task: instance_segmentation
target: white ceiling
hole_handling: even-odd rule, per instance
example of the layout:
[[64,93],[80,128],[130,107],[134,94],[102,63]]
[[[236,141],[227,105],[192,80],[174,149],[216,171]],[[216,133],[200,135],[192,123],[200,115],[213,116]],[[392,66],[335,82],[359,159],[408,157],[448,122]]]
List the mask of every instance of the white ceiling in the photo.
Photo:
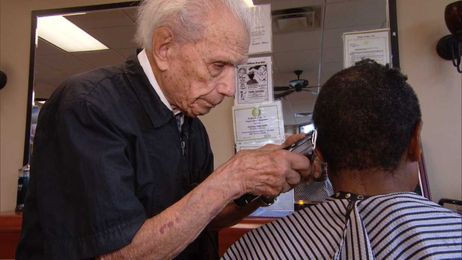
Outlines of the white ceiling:
[[[385,0],[254,0],[255,3],[272,3],[272,10],[276,10],[299,7],[320,7],[318,23],[322,25],[323,7],[326,3],[324,27],[324,32],[321,26],[297,32],[281,33],[273,33],[273,81],[276,86],[285,86],[290,80],[295,78],[294,70],[299,69],[304,70],[302,78],[308,79],[311,85],[321,84],[334,73],[342,69],[343,59],[342,33],[346,32],[374,29],[387,27]],[[65,17],[71,21],[107,46],[110,50],[74,53],[68,53],[39,38],[35,60],[35,98],[47,98],[62,81],[71,75],[90,70],[97,67],[123,62],[128,56],[135,54],[135,45],[133,41],[133,37],[135,30],[136,8],[129,8],[90,12]],[[283,99],[284,120],[286,125],[300,124],[309,118],[296,118],[293,113],[300,112],[311,112],[317,97],[309,92],[299,92],[291,94]]]
[[133,36],[135,32],[136,9],[133,7],[129,8],[89,12],[85,14],[81,14],[66,16],[66,18],[110,48],[108,50],[70,53],[66,52],[42,39],[39,38],[36,50],[35,65],[35,84],[34,88],[36,98],[47,98],[60,83],[71,75],[93,69],[98,67],[121,63],[129,56],[136,53],[136,46],[133,41]]

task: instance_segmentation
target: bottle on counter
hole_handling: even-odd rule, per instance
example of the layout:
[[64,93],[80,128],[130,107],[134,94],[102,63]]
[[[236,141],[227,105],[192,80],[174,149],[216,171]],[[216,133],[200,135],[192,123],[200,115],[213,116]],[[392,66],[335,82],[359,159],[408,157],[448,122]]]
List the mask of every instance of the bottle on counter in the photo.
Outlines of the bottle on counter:
[[25,199],[28,188],[30,175],[30,165],[28,164],[19,169],[18,172],[18,179],[17,196],[16,211],[18,211],[19,212],[23,210],[24,206]]

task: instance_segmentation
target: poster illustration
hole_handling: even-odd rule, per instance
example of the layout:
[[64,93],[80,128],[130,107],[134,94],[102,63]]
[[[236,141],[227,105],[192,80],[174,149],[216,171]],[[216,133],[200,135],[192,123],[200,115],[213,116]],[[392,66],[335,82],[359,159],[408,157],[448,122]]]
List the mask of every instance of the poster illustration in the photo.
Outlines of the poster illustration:
[[239,65],[237,69],[237,77],[236,81],[237,85],[236,89],[235,104],[249,104],[265,102],[269,102],[274,100],[273,94],[272,75],[272,66],[271,57],[267,56],[268,57],[262,57],[250,58],[246,64]]

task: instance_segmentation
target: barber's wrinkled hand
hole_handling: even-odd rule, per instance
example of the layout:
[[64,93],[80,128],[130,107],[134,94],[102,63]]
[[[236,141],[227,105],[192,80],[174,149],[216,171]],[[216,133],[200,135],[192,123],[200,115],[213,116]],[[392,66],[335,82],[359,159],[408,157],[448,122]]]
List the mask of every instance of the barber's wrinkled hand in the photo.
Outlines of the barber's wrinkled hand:
[[246,193],[271,197],[277,196],[281,193],[286,192],[297,185],[303,179],[309,178],[312,174],[312,170],[309,159],[303,155],[291,152],[284,149],[299,140],[303,138],[303,135],[293,135],[288,137],[284,143],[280,145],[269,144],[259,149],[251,150],[244,150],[239,152],[227,162],[216,170],[223,172],[226,176],[228,186],[229,184],[234,186],[229,188],[237,189],[238,193],[236,197]]
[[[325,172],[321,161],[318,156],[314,156],[314,161],[310,163],[310,169],[307,171],[300,172],[301,176],[301,182],[308,182],[324,180],[327,176]],[[279,145],[268,144],[260,149],[281,149],[281,147],[285,149],[300,140],[306,136],[303,134],[295,134],[287,136],[285,141],[283,144]]]

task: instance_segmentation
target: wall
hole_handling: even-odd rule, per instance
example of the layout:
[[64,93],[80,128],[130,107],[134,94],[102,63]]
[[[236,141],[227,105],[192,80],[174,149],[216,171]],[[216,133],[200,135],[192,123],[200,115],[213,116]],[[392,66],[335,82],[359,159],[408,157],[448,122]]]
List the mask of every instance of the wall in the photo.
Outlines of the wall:
[[[398,1],[398,17],[401,63],[404,72],[408,74],[410,83],[414,86],[421,102],[424,122],[423,143],[433,199],[437,200],[441,197],[462,198],[461,155],[461,74],[457,73],[450,63],[441,59],[436,55],[435,46],[439,38],[448,33],[444,24],[443,13],[445,5],[453,1],[412,0]],[[0,68],[8,74],[9,81],[6,87],[0,91],[0,211],[11,210],[15,208],[17,172],[22,162],[28,78],[30,19],[31,10],[59,8],[73,6],[115,2],[115,0],[0,0]],[[209,135],[216,155],[216,165],[223,163],[234,152],[231,112],[232,100],[227,100],[203,119],[209,131]]]
[[216,107],[208,114],[200,118],[205,126],[206,126],[214,155],[215,168],[221,164],[227,161],[234,153],[234,134],[232,116],[232,112],[231,110],[234,103],[234,99],[230,98],[226,98],[220,105]]
[[443,60],[437,54],[435,49],[438,41],[442,36],[449,34],[444,21],[444,7],[455,0],[405,0],[397,0],[400,57],[401,65],[403,72],[408,75],[410,84],[414,87],[420,100],[423,117],[423,125],[422,140],[432,198],[435,202],[443,197],[462,199],[461,138],[461,120],[462,116],[461,101],[462,74],[458,73],[450,61]]

